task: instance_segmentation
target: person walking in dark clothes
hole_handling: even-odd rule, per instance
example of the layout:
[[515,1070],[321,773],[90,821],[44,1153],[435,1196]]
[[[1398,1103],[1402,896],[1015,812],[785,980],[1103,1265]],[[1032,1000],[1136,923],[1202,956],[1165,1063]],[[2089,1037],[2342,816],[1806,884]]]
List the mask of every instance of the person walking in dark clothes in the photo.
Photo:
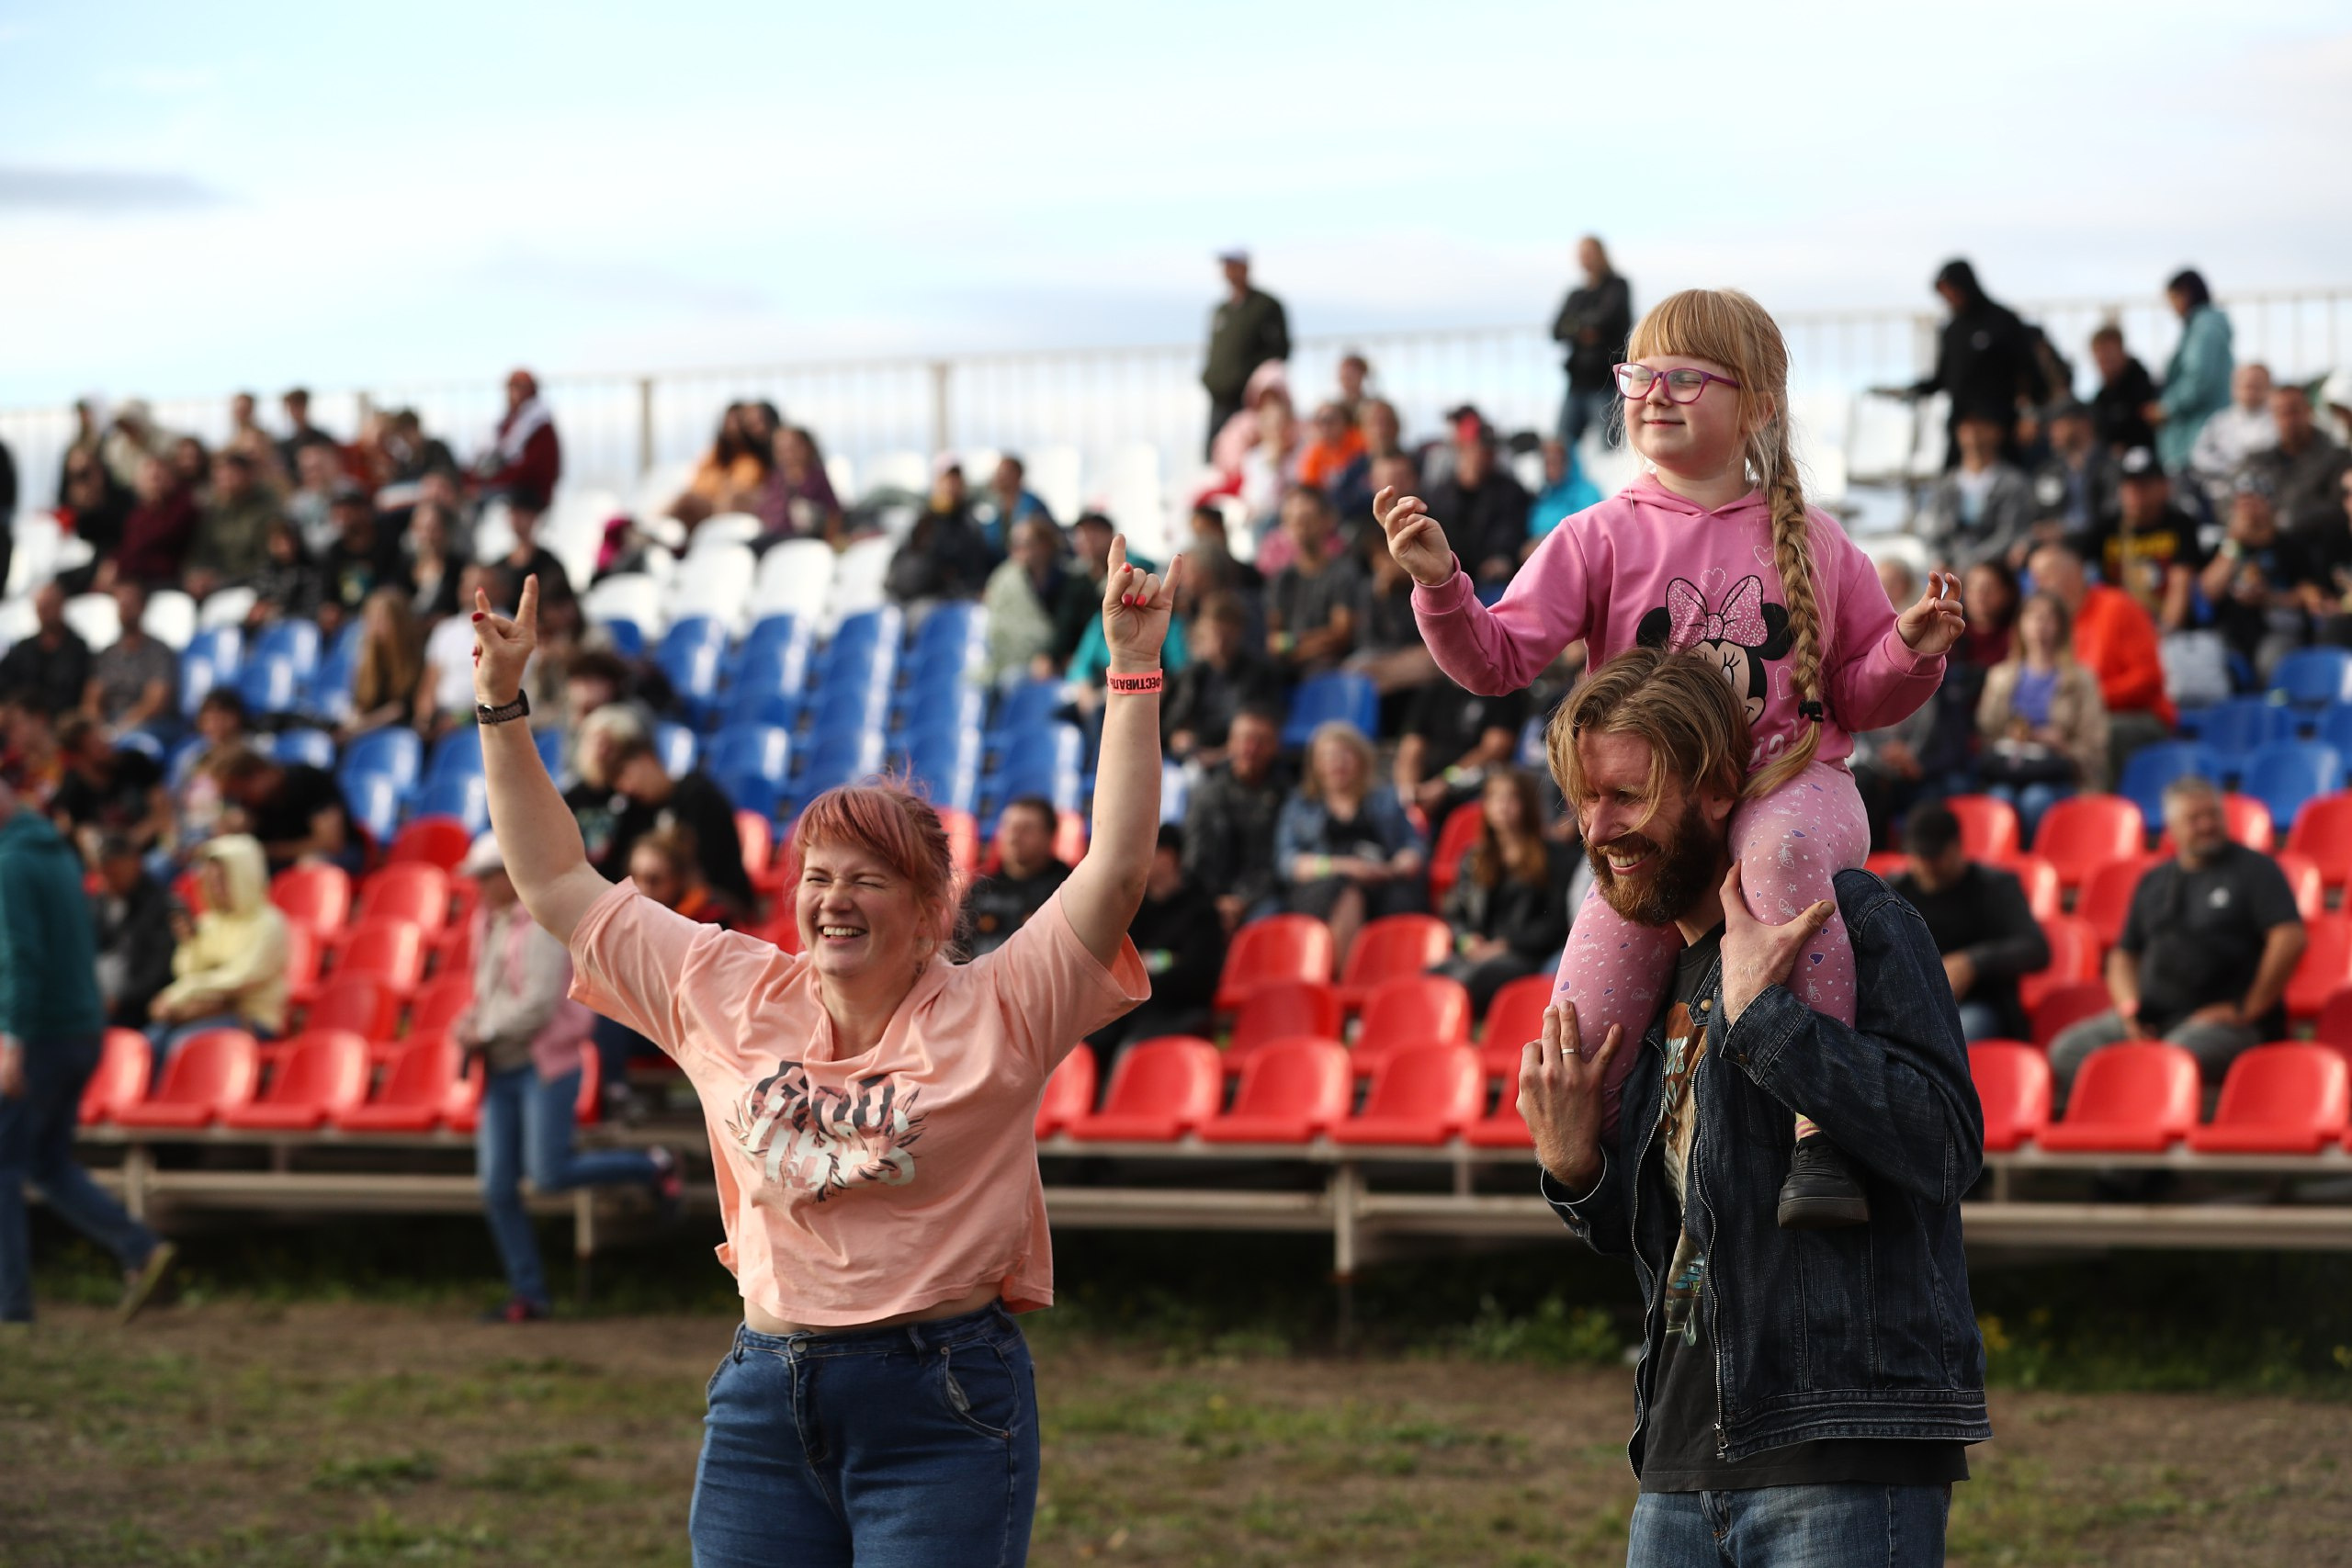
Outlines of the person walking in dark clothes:
[[1234,249],[1218,256],[1227,286],[1228,297],[1218,304],[1213,316],[1202,380],[1211,402],[1204,453],[1209,450],[1227,420],[1240,410],[1251,373],[1267,361],[1285,361],[1291,353],[1286,314],[1279,299],[1251,285],[1248,252]]
[[1914,399],[1941,391],[1950,400],[1946,468],[1956,466],[1960,457],[1958,431],[1962,421],[1972,415],[1992,420],[2001,427],[2005,455],[2014,463],[2020,456],[2013,446],[2020,404],[2040,404],[2047,393],[2031,332],[2015,312],[1987,297],[1967,260],[1948,261],[1936,276],[1933,288],[1951,311],[1939,339],[1937,363],[1930,375],[1904,390]]

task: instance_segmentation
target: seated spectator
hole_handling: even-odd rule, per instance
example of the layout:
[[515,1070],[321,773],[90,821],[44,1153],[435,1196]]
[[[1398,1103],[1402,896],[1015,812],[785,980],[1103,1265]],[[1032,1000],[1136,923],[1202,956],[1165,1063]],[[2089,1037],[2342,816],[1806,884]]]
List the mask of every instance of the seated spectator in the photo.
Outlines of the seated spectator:
[[1280,703],[1282,681],[1270,665],[1252,652],[1247,642],[1248,615],[1238,599],[1222,592],[1204,602],[1191,626],[1185,667],[1170,679],[1161,712],[1165,752],[1170,758],[1212,767],[1224,759],[1232,721],[1246,708]]
[[625,747],[651,743],[651,719],[628,704],[612,702],[596,706],[573,728],[569,769],[573,780],[564,795],[582,836],[584,854],[593,865],[626,864],[629,845],[617,842],[621,812],[628,806],[615,786],[617,761]]
[[1265,615],[1269,655],[1276,669],[1288,678],[1298,679],[1336,670],[1354,649],[1366,584],[1352,555],[1340,547],[1329,500],[1318,491],[1301,487],[1293,490],[1282,504],[1283,530],[1294,546],[1294,558],[1274,575],[1269,585]]
[[1004,805],[996,828],[997,868],[976,878],[963,898],[961,920],[970,957],[977,959],[996,951],[1036,912],[1070,874],[1070,868],[1054,853],[1058,818],[1052,802],[1037,795],[1019,797]]
[[2119,588],[2087,583],[2080,557],[2062,544],[2039,547],[2031,558],[2031,575],[2038,590],[2053,595],[2065,608],[2073,626],[2073,655],[2095,675],[2109,716],[2109,776],[2120,776],[2124,761],[2142,747],[2168,737],[2177,714],[2165,692],[2159,642],[2153,618],[2132,597]]
[[2102,381],[2091,402],[2091,417],[2098,443],[2105,450],[2118,457],[2133,448],[2154,448],[2155,433],[2144,412],[2158,400],[2157,385],[2143,363],[2127,352],[2121,329],[2110,323],[2095,330],[2088,344]]
[[927,504],[907,538],[893,556],[886,572],[885,591],[891,602],[903,605],[923,604],[937,600],[978,598],[997,558],[971,515],[961,465],[951,460],[940,464]]
[[1031,516],[1014,524],[1011,531],[1012,555],[990,573],[981,599],[986,614],[986,658],[982,675],[989,685],[1009,684],[1030,679],[1058,679],[1075,649],[1075,638],[1066,651],[1059,644],[1064,626],[1083,625],[1084,615],[1077,607],[1100,608],[1100,589],[1069,567],[1060,533],[1047,518]]
[[250,731],[247,706],[233,686],[214,685],[201,700],[194,722],[202,749],[175,764],[175,807],[177,845],[181,852],[212,835],[218,829],[225,801],[216,769],[225,758],[247,751]]
[[[1099,512],[1082,513],[1071,530],[1080,565],[1084,570],[1085,591],[1071,590],[1063,600],[1067,610],[1083,605],[1085,613],[1074,620],[1066,615],[1057,626],[1057,635],[1075,636],[1075,647],[1063,671],[1072,704],[1089,719],[1100,710],[1110,656],[1100,610],[1106,591],[1109,550],[1116,531],[1110,519]],[[1170,621],[1161,652],[1161,665],[1168,679],[1178,677],[1190,661],[1186,626],[1181,617]],[[1159,570],[1159,562],[1131,550],[1126,558],[1137,570],[1148,572]]]
[[2196,521],[2171,502],[2170,480],[2152,450],[2137,447],[2124,455],[2120,465],[2119,511],[2102,523],[2091,539],[2092,558],[2106,583],[2130,593],[2165,632],[2182,630],[2193,624],[2193,588],[2206,562]]
[[[1375,529],[1360,533],[1351,547],[1365,584],[1355,647],[1342,667],[1371,678],[1381,697],[1382,731],[1391,731],[1396,716],[1408,709],[1421,694],[1445,683],[1422,637],[1412,610],[1413,581],[1385,546],[1385,536]],[[1383,459],[1384,468],[1396,460]]]
[[1271,561],[1266,558],[1266,537],[1277,522],[1285,494],[1299,485],[1300,464],[1304,449],[1298,424],[1287,389],[1277,387],[1269,389],[1257,407],[1257,438],[1241,456],[1237,494],[1243,505],[1251,529],[1261,540],[1261,565],[1277,570],[1284,558],[1278,552]]
[[519,368],[509,375],[505,389],[507,408],[495,431],[492,444],[476,462],[475,478],[481,500],[505,499],[510,504],[542,512],[549,503],[561,472],[560,443],[548,405],[541,396],[534,375]]
[[1291,791],[1290,780],[1279,767],[1283,713],[1269,707],[1244,707],[1230,723],[1225,761],[1213,765],[1190,793],[1186,807],[1184,865],[1190,880],[1211,895],[1226,932],[1279,908],[1282,876],[1276,858],[1276,829]]
[[1941,563],[1964,570],[1985,559],[2005,559],[2030,544],[2035,505],[2031,482],[2002,456],[2007,431],[2002,421],[1979,413],[1968,413],[1956,422],[1954,435],[1959,460],[1934,482],[1915,528]]
[[[2032,472],[2034,516],[2031,542],[2012,547],[2007,565],[2020,568],[2035,544],[2064,541],[2079,550],[2086,549],[2101,521],[2117,508],[2118,476],[2114,457],[2098,444],[2088,408],[2070,400],[2054,407],[2047,420],[2050,453]],[[1976,605],[1970,602],[1970,619],[1975,620]]]
[[399,539],[388,530],[380,528],[368,494],[348,483],[334,496],[332,514],[336,536],[318,560],[321,592],[318,617],[322,636],[331,639],[339,632],[347,616],[357,616],[372,593],[388,587],[406,593]]
[[1212,1031],[1214,998],[1226,954],[1226,936],[1212,898],[1185,874],[1183,830],[1172,823],[1159,829],[1143,899],[1128,931],[1150,979],[1150,997],[1133,1010],[1087,1039],[1099,1055],[1098,1073],[1105,1083],[1125,1046],[1163,1035],[1209,1036]]
[[1259,364],[1249,375],[1242,397],[1242,407],[1227,418],[1212,438],[1209,458],[1211,467],[1230,480],[1239,478],[1249,451],[1260,444],[1261,434],[1260,411],[1268,395],[1280,392],[1284,415],[1293,412],[1286,381],[1287,367],[1282,359],[1269,359]]
[[[431,739],[472,721],[476,702],[473,682],[473,652],[476,639],[470,615],[451,615],[442,617],[425,637],[421,654],[422,672],[418,685],[414,718],[419,728]],[[491,570],[470,562],[458,570],[453,590],[457,602],[470,606],[477,590],[488,592],[492,585]],[[355,670],[355,711],[361,707],[357,698],[357,673]],[[568,720],[568,709],[551,716]]]
[[1370,505],[1369,459],[1365,454],[1363,434],[1345,404],[1330,400],[1317,408],[1297,467],[1297,482],[1322,490],[1331,500],[1336,513],[1348,518]]
[[2164,819],[2176,846],[2175,857],[2149,869],[2133,894],[2121,938],[2108,956],[2106,980],[2115,1009],[2063,1031],[2052,1043],[2049,1061],[2062,1098],[2092,1051],[2120,1040],[2167,1040],[2196,1056],[2207,1085],[2219,1085],[2234,1058],[2254,1044],[2286,1035],[2281,998],[2307,940],[2290,888],[2274,859],[2229,839],[2220,794],[2209,781],[2185,777],[2165,788]]
[[731,929],[743,923],[747,911],[710,887],[703,874],[692,832],[680,827],[649,832],[639,839],[629,852],[629,875],[639,891],[668,909],[695,921]]
[[111,834],[100,840],[96,863],[97,885],[92,906],[99,991],[108,1027],[144,1030],[150,1021],[150,1007],[154,998],[171,982],[177,939],[173,928],[173,898],[167,889],[146,871],[143,854],[128,838]]
[[256,597],[248,623],[257,627],[281,618],[311,619],[317,615],[322,585],[320,574],[307,555],[299,526],[289,518],[281,517],[273,524],[265,542],[265,560],[251,582]]
[[714,514],[750,511],[756,507],[767,486],[773,459],[772,449],[757,449],[744,429],[747,404],[736,401],[724,409],[713,445],[699,460],[684,490],[672,502],[666,513],[690,528]]
[[744,911],[756,910],[758,901],[745,868],[733,803],[710,777],[697,771],[672,777],[648,738],[640,736],[613,741],[605,751],[604,766],[611,782],[613,821],[605,863],[613,868],[605,874],[616,881],[626,875],[636,842],[649,832],[684,828],[691,835],[703,875],[707,885]]
[[[1527,521],[1527,539],[1521,549],[1522,559],[1555,527],[1570,516],[1600,503],[1603,498],[1596,486],[1582,471],[1575,453],[1555,437],[1546,437],[1541,443],[1545,485],[1532,503]],[[1398,494],[1415,493],[1417,486],[1398,485]],[[1379,485],[1398,482],[1393,479],[1375,482],[1375,491]]]
[[0,660],[0,695],[32,702],[52,716],[72,713],[82,706],[95,667],[88,647],[64,618],[66,597],[63,588],[53,581],[38,587],[31,599],[37,627],[32,635],[13,645]]
[[338,449],[330,444],[312,443],[297,450],[294,468],[299,483],[284,500],[283,510],[300,527],[304,555],[315,560],[333,546],[337,529],[332,508],[335,495],[354,483],[344,470]]
[[52,713],[39,697],[18,692],[0,699],[0,729],[5,729],[6,757],[0,763],[0,773],[25,806],[43,811],[63,779],[66,761],[59,745]]
[[332,773],[308,764],[283,764],[248,750],[223,757],[213,770],[225,801],[222,826],[232,835],[248,835],[259,842],[271,874],[293,864],[318,862],[335,864],[356,878],[365,870],[368,846]]
[[560,560],[538,543],[537,536],[545,507],[525,495],[509,499],[508,513],[514,541],[512,547],[497,563],[499,585],[492,592],[492,598],[502,604],[517,604],[525,579],[537,576],[543,615],[549,605],[558,605],[567,614],[576,606],[577,594]]
[[1182,553],[1186,559],[1178,585],[1178,615],[1190,615],[1213,594],[1225,593],[1237,598],[1250,616],[1254,630],[1262,601],[1265,577],[1254,564],[1238,560],[1232,554],[1224,509],[1215,501],[1204,501],[1192,507],[1189,519],[1189,541]]
[[1980,739],[1978,773],[1984,792],[2012,806],[2018,816],[2022,840],[2030,844],[2049,807],[2081,791],[2106,787],[2109,722],[2095,675],[2073,656],[2071,617],[2064,602],[2052,593],[2034,594],[2019,614],[2009,657],[1987,672],[1976,716]]
[[2206,419],[2191,448],[2186,479],[2200,491],[2212,516],[2226,516],[2232,504],[2235,479],[2252,457],[2276,446],[2278,433],[2269,408],[2273,384],[2267,367],[2250,361],[2234,367],[2231,378],[2232,402]]
[[108,586],[117,579],[127,578],[153,588],[178,586],[198,519],[195,492],[164,459],[150,456],[140,462],[134,487],[136,502],[124,520],[120,547],[110,561],[100,565],[100,584]]
[[142,750],[116,747],[102,726],[78,714],[65,720],[56,731],[66,771],[47,807],[61,833],[78,845],[86,863],[95,863],[100,836],[119,834],[143,854],[168,841],[174,826],[172,804],[160,764]]
[[361,612],[359,641],[354,666],[351,716],[337,728],[343,742],[381,728],[411,724],[432,716],[435,692],[427,682],[423,646],[406,589],[384,585],[369,594]]
[[1960,643],[1948,654],[1945,680],[1935,699],[1959,729],[1973,735],[1978,729],[1978,713],[1987,672],[2009,657],[2019,604],[2018,576],[2006,562],[1983,561],[1965,574],[1962,600],[1969,622]]
[[1922,916],[1940,953],[1967,1041],[2030,1038],[2030,1027],[2018,993],[2018,979],[2046,970],[2052,959],[2048,942],[2015,874],[1970,861],[1962,845],[1960,822],[1948,807],[1935,803],[1911,811],[1905,829],[1905,872],[1892,885]]
[[[565,945],[533,920],[519,902],[494,837],[478,837],[458,870],[477,886],[473,1002],[451,1031],[467,1054],[483,1058],[483,1086],[477,1144],[479,1179],[489,1224],[507,1278],[508,1301],[486,1319],[519,1324],[548,1316],[550,1302],[532,1223],[519,1185],[526,1177],[537,1195],[595,1185],[645,1185],[660,1212],[674,1212],[680,1190],[674,1158],[665,1149],[603,1149],[581,1156],[573,1151],[573,1129],[586,1040],[596,1017],[569,996],[572,966]],[[627,1094],[627,1084],[607,1081],[616,1101]]]
[[282,465],[290,471],[296,468],[301,452],[315,447],[339,458],[340,444],[331,434],[311,423],[310,415],[311,399],[307,389],[297,386],[282,394],[281,403],[289,433],[278,445]]
[[1371,369],[1368,359],[1360,351],[1351,350],[1341,355],[1334,370],[1339,390],[1336,400],[1351,424],[1359,423],[1363,408],[1367,400],[1366,389]]
[[1498,697],[1470,694],[1448,680],[1439,680],[1422,688],[1409,712],[1395,758],[1392,778],[1399,800],[1419,808],[1434,829],[1447,815],[1487,787],[1490,770],[1510,765],[1519,749],[1521,734],[1530,715],[1530,696],[1525,689]]
[[1011,530],[1018,524],[1035,518],[1043,519],[1051,526],[1053,520],[1044,502],[1025,487],[1025,463],[1018,457],[1008,453],[1000,457],[974,510],[974,516],[993,551],[1004,550]]
[[174,651],[146,633],[143,624],[148,600],[146,588],[132,580],[122,580],[113,589],[121,628],[119,639],[96,656],[80,710],[116,735],[153,726],[168,726],[173,722],[178,690],[178,660]]
[[56,514],[61,524],[91,546],[96,555],[92,566],[82,570],[94,576],[102,569],[110,571],[121,547],[127,520],[136,502],[132,491],[119,485],[95,449],[76,449],[68,454],[62,466]]
[[1464,569],[1480,588],[1498,588],[1507,583],[1519,566],[1527,539],[1532,499],[1498,457],[1494,430],[1475,411],[1464,410],[1454,421],[1453,472],[1433,483],[1427,502],[1433,515],[1444,518],[1449,538],[1456,542]]
[[1363,434],[1366,457],[1375,461],[1384,457],[1408,456],[1401,440],[1401,423],[1394,404],[1385,398],[1364,399],[1358,411],[1358,423]]
[[248,582],[263,565],[269,529],[282,513],[276,496],[260,481],[252,458],[238,450],[224,451],[212,464],[209,492],[196,521],[192,547],[187,558],[187,589],[200,599],[219,586]]
[[1368,919],[1425,908],[1423,841],[1390,788],[1376,783],[1374,749],[1363,734],[1343,720],[1320,725],[1310,740],[1300,790],[1284,805],[1277,826],[1276,862],[1287,885],[1286,901],[1290,910],[1317,916],[1332,929],[1336,963],[1342,965],[1356,933]]
[[[1931,700],[1893,725],[1854,735],[1849,765],[1864,805],[1872,845],[1887,842],[1891,825],[1917,802],[1953,786],[1939,763],[1956,759],[1939,756],[1936,743],[1941,708]],[[1901,558],[1890,557],[1877,561],[1878,577],[1892,604],[1910,604],[1920,593],[1915,574]],[[1964,727],[1950,749],[1962,757],[1970,731]]]
[[[422,501],[411,510],[406,536],[409,550],[403,571],[409,585],[411,610],[421,622],[430,625],[457,613],[461,604],[459,579],[466,563],[456,547],[448,509],[436,501]],[[464,598],[462,606],[470,613],[471,599]]]
[[210,840],[197,852],[195,867],[204,908],[190,920],[185,913],[174,912],[175,932],[179,941],[172,961],[173,980],[151,1002],[149,1033],[159,1077],[172,1053],[195,1035],[212,1029],[241,1028],[260,1040],[275,1039],[285,1028],[288,998],[287,925],[282,915],[271,903],[262,846],[244,834],[232,834]]
[[2228,510],[2225,536],[2201,574],[2200,588],[2211,607],[2214,625],[2229,647],[2249,662],[2266,686],[2278,660],[2311,641],[2312,611],[2325,607],[2320,570],[2301,536],[2281,533],[2274,502],[2270,475],[2251,465],[2237,477]]
[[2338,486],[2352,467],[2352,455],[2317,424],[2308,389],[2298,383],[2276,387],[2269,397],[2269,412],[2277,434],[2274,446],[2249,457],[2249,464],[2269,479],[2280,525],[2290,536],[2302,541],[2322,564],[2331,567],[2352,564],[2352,540],[2346,537]]
[[1442,913],[1454,931],[1455,953],[1440,970],[1468,988],[1475,1011],[1483,1016],[1498,989],[1513,979],[1554,971],[1569,931],[1568,887],[1576,866],[1574,850],[1546,839],[1535,780],[1523,769],[1504,766],[1486,774],[1480,837],[1463,855],[1459,877],[1449,893]]
[[[566,762],[562,773],[567,788],[582,779],[579,757],[586,732],[593,724],[611,722],[593,717],[610,710],[612,716],[627,721],[631,734],[650,738],[654,733],[654,715],[636,694],[634,672],[630,665],[608,649],[583,649],[565,671],[564,698],[558,716],[566,739]],[[465,700],[469,716],[472,700],[469,684]]]
[[804,427],[782,426],[775,439],[775,463],[755,510],[764,526],[754,546],[762,549],[788,538],[822,538],[838,546],[843,538],[843,517],[815,436]]

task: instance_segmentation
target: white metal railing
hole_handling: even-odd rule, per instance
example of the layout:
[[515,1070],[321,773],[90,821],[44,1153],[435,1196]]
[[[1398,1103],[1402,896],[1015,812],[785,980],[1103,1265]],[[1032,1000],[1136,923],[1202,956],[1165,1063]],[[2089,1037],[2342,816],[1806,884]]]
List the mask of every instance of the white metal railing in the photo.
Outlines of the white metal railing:
[[[814,432],[863,483],[877,468],[912,473],[909,454],[1058,450],[1061,488],[1078,492],[1046,498],[1063,511],[1084,499],[1143,505],[1142,491],[1177,488],[1200,462],[1207,400],[1198,383],[1199,344],[831,361],[640,374],[552,374],[542,378],[565,443],[568,483],[612,490],[624,502],[653,502],[707,445],[721,408],[739,398],[768,398]],[[1397,403],[1408,433],[1432,431],[1445,409],[1473,401],[1505,429],[1550,429],[1562,389],[1558,351],[1540,323],[1304,336],[1295,342],[1289,378],[1305,412],[1335,380],[1337,358],[1354,348],[1373,361],[1376,389]],[[1781,314],[1792,348],[1793,391],[1807,409],[1834,412],[1873,385],[1914,380],[1931,361],[1939,317],[1931,311],[1862,309]],[[2233,320],[2239,359],[2265,359],[2281,377],[2318,377],[2352,355],[2352,286],[2238,294],[2220,301]],[[496,381],[385,385],[314,396],[315,417],[330,430],[354,431],[367,408],[412,407],[464,454],[481,441],[503,406]],[[2102,321],[2120,322],[2134,353],[2160,373],[2178,329],[2163,300],[2079,299],[2019,305],[2075,365],[2083,390],[2091,385],[2087,336]],[[18,462],[23,506],[47,506],[74,423],[66,409],[0,411],[0,433]],[[226,396],[153,404],[163,425],[216,440],[227,428]],[[1842,424],[1809,432],[1813,446],[1843,446],[1849,431]]]

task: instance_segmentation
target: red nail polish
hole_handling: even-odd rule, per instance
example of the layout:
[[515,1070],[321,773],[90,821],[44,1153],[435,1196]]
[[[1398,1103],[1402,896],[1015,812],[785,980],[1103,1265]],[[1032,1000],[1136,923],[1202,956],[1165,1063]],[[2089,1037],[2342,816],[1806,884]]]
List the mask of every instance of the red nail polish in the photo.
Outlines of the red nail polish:
[[474,612],[471,616],[471,620],[475,622],[480,622],[485,618],[483,613],[480,612]]

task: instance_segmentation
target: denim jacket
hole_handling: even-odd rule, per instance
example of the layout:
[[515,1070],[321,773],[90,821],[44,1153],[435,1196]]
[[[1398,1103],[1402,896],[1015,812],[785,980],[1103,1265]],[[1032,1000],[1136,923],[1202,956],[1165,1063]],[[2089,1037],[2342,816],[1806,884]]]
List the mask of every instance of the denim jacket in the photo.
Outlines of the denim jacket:
[[[1702,1298],[1717,1361],[1717,1450],[1727,1461],[1804,1440],[1843,1438],[1981,1440],[1991,1437],[1984,1391],[1984,1354],[1971,1300],[1958,1204],[1982,1166],[1982,1115],[1951,989],[1923,919],[1872,874],[1849,870],[1834,885],[1855,951],[1859,1010],[1854,1029],[1812,1011],[1784,987],[1770,987],[1724,1031],[1720,963],[1707,978],[1709,1045],[1693,1090],[1700,1118],[1688,1174],[1688,1224],[1710,1258]],[[1663,1329],[1660,1291],[1680,1229],[1656,1143],[1664,1067],[1663,1017],[1648,1030],[1624,1087],[1618,1141],[1591,1191],[1573,1200],[1545,1173],[1541,1188],[1574,1233],[1601,1253],[1631,1255],[1645,1299],[1645,1337],[1635,1375],[1636,1423],[1628,1450],[1638,1472]],[[1792,1113],[1802,1111],[1849,1156],[1867,1189],[1872,1216],[1867,1226],[1815,1231],[1781,1230],[1775,1206],[1793,1146]]]

